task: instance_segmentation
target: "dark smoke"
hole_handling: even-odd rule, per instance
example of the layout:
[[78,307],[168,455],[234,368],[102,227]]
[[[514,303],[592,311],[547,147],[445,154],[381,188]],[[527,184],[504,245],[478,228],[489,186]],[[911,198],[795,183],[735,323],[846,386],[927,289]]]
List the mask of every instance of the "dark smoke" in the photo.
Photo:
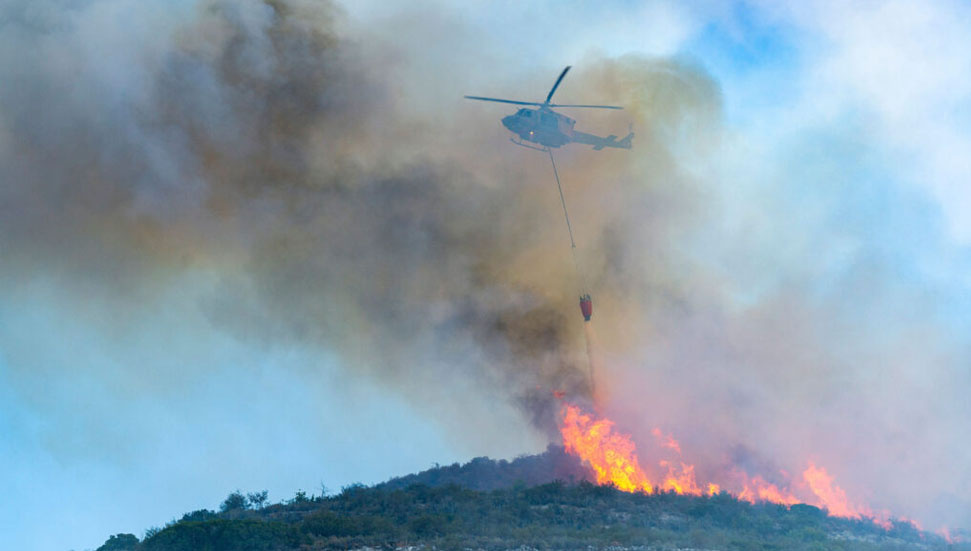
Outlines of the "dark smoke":
[[[136,320],[147,315],[138,304],[186,270],[216,270],[224,278],[219,290],[203,306],[214,323],[244,339],[276,346],[316,346],[339,353],[343,363],[413,397],[416,403],[454,401],[453,382],[459,379],[518,406],[535,426],[554,434],[557,390],[582,397],[590,393],[576,303],[577,287],[545,160],[539,156],[500,171],[463,169],[434,141],[463,127],[442,121],[433,129],[419,129],[385,77],[385,61],[372,59],[332,29],[337,10],[326,3],[209,1],[142,51],[113,53],[130,63],[117,74],[98,74],[101,67],[68,50],[43,58],[50,33],[25,4],[7,25],[16,29],[21,51],[37,50],[35,65],[25,60],[17,87],[3,89],[5,140],[0,229],[5,258],[2,274],[8,288],[40,272],[92,300],[108,302],[122,320]],[[580,206],[600,195],[619,216],[612,220],[598,209],[576,208],[590,280],[620,294],[638,285],[622,237],[643,224],[660,197],[642,192],[613,197],[601,190],[629,185],[630,159],[612,151],[585,167],[563,158],[571,198]],[[677,75],[679,67],[630,59],[576,80],[596,83],[605,100],[658,107],[657,98],[631,97],[655,73]],[[665,165],[661,136],[645,135],[640,144],[642,162]],[[633,111],[639,121],[662,115],[652,128],[662,131],[683,118],[677,111]],[[687,73],[679,77],[710,87],[702,75]],[[494,125],[494,113],[484,113],[473,124]]]

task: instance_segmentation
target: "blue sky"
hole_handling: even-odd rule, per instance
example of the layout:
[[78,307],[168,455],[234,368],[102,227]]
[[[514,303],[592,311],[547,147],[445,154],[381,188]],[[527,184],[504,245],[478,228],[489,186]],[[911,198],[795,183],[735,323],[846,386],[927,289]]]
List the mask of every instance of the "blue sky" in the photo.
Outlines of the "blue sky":
[[[965,425],[971,304],[971,192],[967,186],[971,153],[971,41],[966,32],[971,11],[964,3],[879,1],[851,5],[838,2],[596,2],[448,2],[438,0],[388,8],[386,2],[348,2],[338,24],[343,34],[392,53],[383,54],[415,119],[438,110],[443,95],[490,94],[521,79],[552,80],[561,66],[626,55],[672,57],[702,68],[719,86],[722,131],[715,147],[685,149],[678,160],[693,177],[708,183],[720,209],[694,231],[689,255],[704,271],[721,276],[729,307],[744,310],[787,289],[797,288],[812,306],[858,331],[862,349],[847,357],[891,363],[896,341],[907,339],[912,362],[888,369],[897,382],[876,382],[875,396],[896,396],[902,384],[925,384],[914,395],[939,399],[918,413],[935,428],[925,443],[943,456],[957,495],[971,490],[971,478],[957,476],[970,458]],[[203,307],[224,276],[203,266],[167,279],[121,323],[116,303],[56,272],[50,277],[0,279],[0,482],[5,498],[0,506],[0,548],[27,550],[94,549],[114,532],[142,533],[188,511],[217,505],[230,490],[269,490],[271,501],[357,482],[373,483],[401,474],[486,454],[500,458],[541,451],[547,442],[508,404],[495,405],[497,422],[480,436],[463,438],[444,405],[415,403],[373,376],[344,370],[339,357],[295,344],[261,344],[212,324]],[[72,36],[98,57],[108,51],[99,82],[116,82],[119,98],[138,94],[138,79],[130,76],[130,65],[171,48],[169,31],[193,16],[196,1],[164,14],[168,3],[92,0],[78,3],[36,2],[31,9],[86,31]],[[0,160],[10,153],[17,114],[0,109]],[[462,76],[429,89],[425,80],[402,75],[430,75],[461,67]],[[0,54],[0,75],[28,71]],[[0,41],[15,41],[19,28],[0,26]],[[888,503],[908,497],[909,485],[888,497]],[[491,403],[485,398],[469,410],[487,412]],[[137,42],[145,58],[124,52]],[[48,60],[58,65],[56,43]]]
[[[134,328],[130,335],[107,335],[94,322],[67,316],[57,308],[58,292],[40,287],[6,300],[0,311],[4,356],[0,361],[3,395],[0,411],[3,484],[9,498],[2,502],[9,548],[34,549],[94,548],[105,539],[105,531],[141,532],[192,509],[215,508],[228,491],[267,489],[276,501],[290,497],[299,489],[319,495],[321,483],[332,491],[352,482],[377,482],[395,475],[429,467],[433,461],[455,461],[462,457],[445,442],[430,423],[395,396],[336,371],[333,359],[292,350],[264,350],[203,329],[179,307],[163,306],[175,297],[160,297],[157,322],[169,314],[180,320]],[[163,350],[158,349],[151,332],[183,325],[191,331],[172,330]],[[7,358],[30,365],[31,371],[10,371]],[[56,519],[61,530],[50,530],[51,519]],[[401,434],[408,434],[408,446],[401,446]],[[53,330],[60,337],[48,341]]]

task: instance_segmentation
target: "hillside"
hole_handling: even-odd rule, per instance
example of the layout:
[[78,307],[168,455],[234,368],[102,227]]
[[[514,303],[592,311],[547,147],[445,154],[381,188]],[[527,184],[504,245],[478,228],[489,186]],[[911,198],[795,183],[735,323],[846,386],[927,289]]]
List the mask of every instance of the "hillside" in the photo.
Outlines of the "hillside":
[[819,509],[805,505],[750,504],[725,494],[703,498],[663,493],[651,495],[627,493],[586,482],[544,481],[544,473],[578,473],[579,465],[555,447],[545,453],[508,462],[478,458],[466,464],[439,467],[370,487],[354,485],[331,497],[309,497],[301,493],[281,504],[265,505],[260,495],[230,494],[219,511],[197,510],[161,529],[149,530],[143,542],[128,533],[112,536],[98,551],[265,551],[382,548],[387,549],[610,549],[614,550],[689,549],[734,550],[971,550],[970,544],[949,544],[937,535],[923,533],[906,523],[895,523],[888,531],[866,520],[833,519]]
[[568,454],[559,446],[550,445],[544,453],[519,457],[511,461],[501,460],[494,460],[484,457],[475,458],[464,464],[457,463],[447,466],[439,466],[417,473],[394,478],[375,487],[386,489],[402,489],[417,484],[433,487],[454,484],[470,489],[486,491],[512,487],[516,485],[535,486],[556,481],[574,483],[587,479],[588,473],[577,457]]

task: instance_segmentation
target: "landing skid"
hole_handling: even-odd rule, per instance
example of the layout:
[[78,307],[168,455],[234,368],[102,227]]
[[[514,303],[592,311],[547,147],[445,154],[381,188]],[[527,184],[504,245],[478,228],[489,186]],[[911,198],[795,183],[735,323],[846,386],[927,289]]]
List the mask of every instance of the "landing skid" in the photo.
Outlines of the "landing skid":
[[510,141],[516,145],[530,149],[543,152],[548,152],[549,148],[544,147],[542,148],[529,145],[521,141],[518,141],[513,138],[510,138]]

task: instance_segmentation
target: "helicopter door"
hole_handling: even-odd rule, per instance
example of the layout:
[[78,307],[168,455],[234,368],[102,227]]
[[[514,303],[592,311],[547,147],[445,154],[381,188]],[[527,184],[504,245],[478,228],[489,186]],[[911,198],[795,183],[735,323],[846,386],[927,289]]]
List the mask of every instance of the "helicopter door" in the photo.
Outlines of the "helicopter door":
[[540,115],[540,122],[542,127],[552,129],[556,129],[557,125],[557,121],[555,116],[551,113],[546,112],[542,112]]

